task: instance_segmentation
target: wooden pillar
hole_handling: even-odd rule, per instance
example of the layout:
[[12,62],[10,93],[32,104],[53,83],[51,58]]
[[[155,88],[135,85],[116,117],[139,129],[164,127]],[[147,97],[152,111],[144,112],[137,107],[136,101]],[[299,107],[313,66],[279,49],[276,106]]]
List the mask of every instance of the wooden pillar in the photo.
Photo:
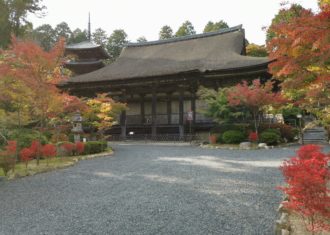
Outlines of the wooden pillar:
[[146,95],[142,94],[140,96],[140,112],[141,124],[145,124],[145,109],[144,96]]
[[[124,110],[121,112],[120,119],[121,133],[121,137],[122,139],[126,139],[126,129],[127,123],[126,110]],[[124,90],[122,90],[122,96],[121,101],[125,103],[126,101],[126,91]]]
[[124,111],[126,110],[122,111],[120,117],[121,133],[121,137],[122,139],[126,139],[126,111]]
[[181,88],[179,92],[179,131],[180,137],[183,137],[184,135],[184,90]]
[[192,130],[196,122],[196,92],[194,91],[192,91],[191,96],[191,107],[192,115],[193,115],[191,123],[192,127]]
[[156,138],[157,132],[157,98],[156,87],[153,87],[152,90],[152,138]]
[[167,116],[168,124],[170,125],[172,122],[172,106],[171,93],[167,93]]

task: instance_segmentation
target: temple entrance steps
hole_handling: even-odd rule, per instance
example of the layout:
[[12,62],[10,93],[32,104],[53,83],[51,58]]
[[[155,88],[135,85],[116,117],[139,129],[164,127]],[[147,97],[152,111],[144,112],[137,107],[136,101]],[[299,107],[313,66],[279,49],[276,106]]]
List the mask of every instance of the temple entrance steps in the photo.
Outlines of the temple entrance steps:
[[316,126],[307,128],[304,130],[303,139],[304,144],[318,144],[316,143],[324,144],[328,142],[328,136],[327,132],[324,127]]
[[305,144],[324,144],[328,142],[328,134],[326,130],[323,126],[320,126],[318,120],[312,115],[307,115],[305,116],[304,116],[303,120],[305,124],[305,127],[303,131],[303,136],[302,136],[304,145]]

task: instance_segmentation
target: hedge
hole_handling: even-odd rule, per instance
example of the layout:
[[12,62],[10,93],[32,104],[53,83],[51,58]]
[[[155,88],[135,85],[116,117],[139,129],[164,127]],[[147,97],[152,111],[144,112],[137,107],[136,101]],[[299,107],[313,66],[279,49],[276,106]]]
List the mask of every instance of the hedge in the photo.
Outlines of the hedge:
[[245,140],[245,136],[241,131],[235,130],[231,130],[224,132],[222,136],[223,142],[227,144],[237,144]]
[[260,142],[261,142],[265,143],[269,145],[275,145],[279,143],[280,141],[280,137],[277,133],[270,131],[265,131],[260,134]]
[[85,145],[84,154],[93,154],[102,152],[106,150],[107,146],[107,142],[99,141],[88,141],[90,142],[86,142]]

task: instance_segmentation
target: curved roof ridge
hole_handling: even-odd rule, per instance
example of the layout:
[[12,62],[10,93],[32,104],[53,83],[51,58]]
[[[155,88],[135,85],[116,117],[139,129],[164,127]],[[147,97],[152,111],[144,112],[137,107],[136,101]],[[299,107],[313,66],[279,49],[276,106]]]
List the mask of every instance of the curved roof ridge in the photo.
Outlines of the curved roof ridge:
[[87,40],[82,42],[77,43],[69,44],[66,45],[66,49],[89,49],[101,47],[102,46],[93,43],[93,42]]
[[183,41],[195,39],[208,37],[215,36],[219,35],[236,31],[242,30],[242,24],[236,26],[228,28],[218,30],[218,31],[204,33],[191,35],[184,36],[180,37],[176,37],[168,39],[159,40],[146,42],[132,43],[128,43],[124,45],[127,47],[137,47],[146,46],[163,44],[181,41]]

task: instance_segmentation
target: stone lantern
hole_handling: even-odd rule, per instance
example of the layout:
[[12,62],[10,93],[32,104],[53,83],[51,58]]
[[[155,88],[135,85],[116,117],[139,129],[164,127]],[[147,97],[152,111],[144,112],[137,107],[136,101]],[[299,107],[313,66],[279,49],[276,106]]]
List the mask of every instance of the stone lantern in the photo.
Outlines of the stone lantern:
[[80,134],[83,133],[82,124],[83,119],[79,111],[78,111],[72,116],[73,127],[71,131],[74,135],[74,142],[80,142]]

